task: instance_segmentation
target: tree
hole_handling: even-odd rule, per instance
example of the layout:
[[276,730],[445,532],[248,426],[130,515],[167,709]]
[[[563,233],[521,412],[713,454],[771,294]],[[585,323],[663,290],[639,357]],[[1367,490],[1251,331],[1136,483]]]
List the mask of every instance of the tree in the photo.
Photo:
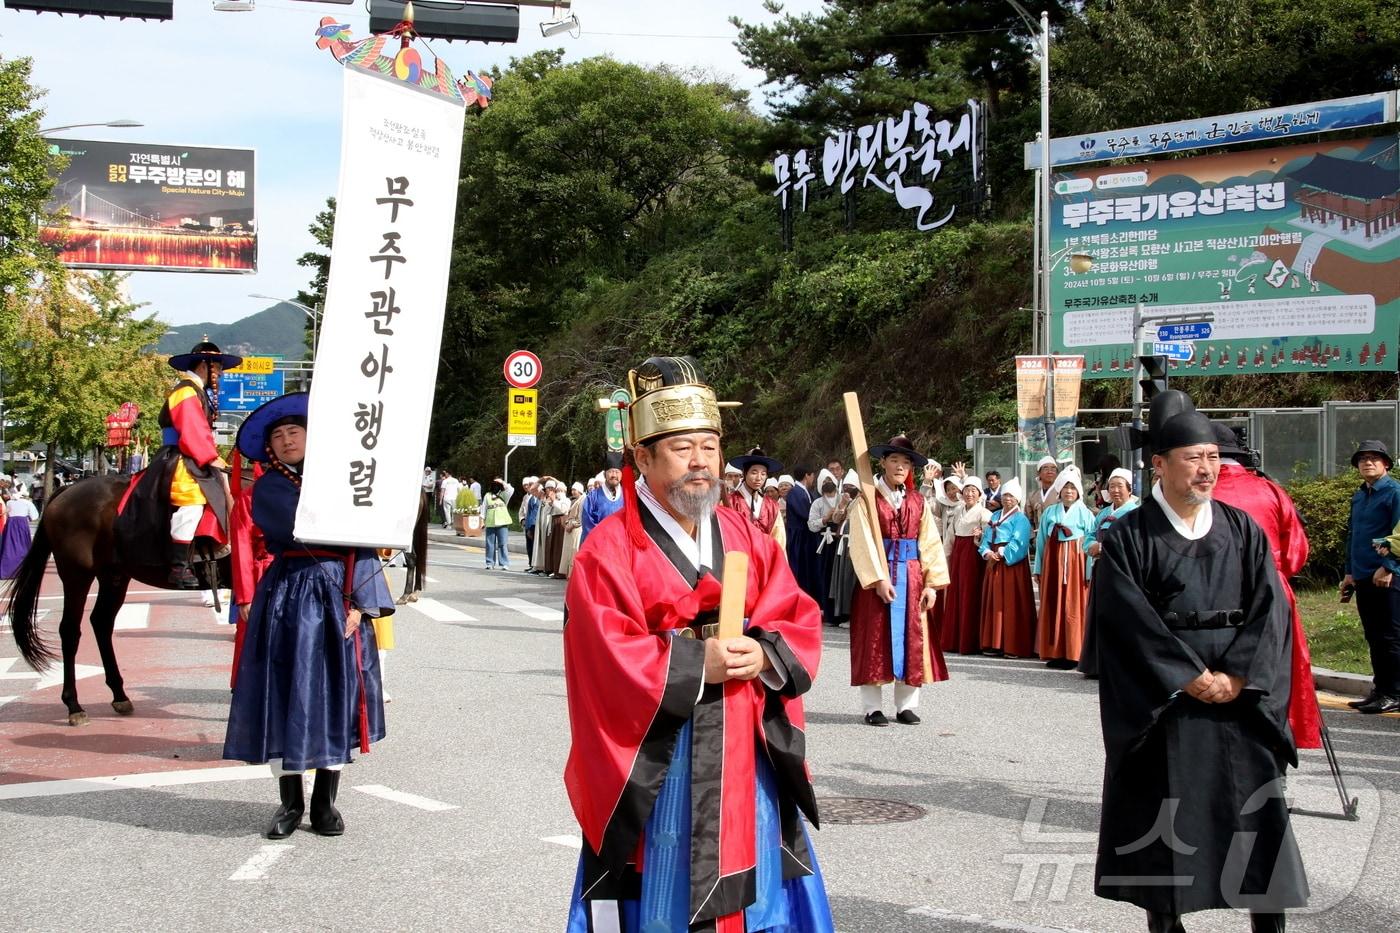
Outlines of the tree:
[[36,274],[55,265],[52,253],[41,247],[38,238],[38,220],[42,216],[56,177],[67,160],[50,154],[48,143],[38,132],[43,112],[35,104],[44,92],[30,84],[32,61],[27,58],[6,58],[0,54],[0,183],[5,193],[0,199],[0,294],[9,294],[28,287]]
[[[314,309],[324,307],[329,276],[336,206],[336,199],[330,196],[326,201],[326,209],[318,213],[308,229],[316,242],[324,251],[308,251],[297,259],[297,264],[314,270],[313,278],[307,290],[300,290],[294,299],[299,303]],[[309,318],[305,321],[306,342],[314,354],[314,340],[316,336],[314,322]]]
[[126,401],[135,401],[150,418],[159,409],[168,380],[166,370],[153,348],[167,327],[153,317],[136,318],[138,307],[124,296],[124,277],[113,273],[93,274],[61,271],[43,277],[34,288],[6,296],[6,303],[17,324],[13,339],[0,348],[5,380],[5,403],[10,435],[17,444],[46,443],[48,455],[44,481],[45,497],[51,494],[55,460],[59,452],[101,446],[105,441],[106,417]]

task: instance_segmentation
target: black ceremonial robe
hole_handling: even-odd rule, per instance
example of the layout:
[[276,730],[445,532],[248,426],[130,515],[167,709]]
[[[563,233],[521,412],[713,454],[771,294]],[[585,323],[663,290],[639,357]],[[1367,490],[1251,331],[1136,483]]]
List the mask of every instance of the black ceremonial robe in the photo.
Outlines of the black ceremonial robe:
[[[1279,779],[1287,762],[1296,764],[1296,750],[1288,725],[1291,635],[1288,602],[1281,596],[1267,538],[1246,512],[1212,501],[1213,524],[1206,536],[1193,542],[1175,531],[1158,501],[1148,497],[1142,506],[1119,520],[1094,566],[1091,609],[1099,650],[1100,701],[1106,763],[1095,889],[1098,896],[1135,903],[1145,909],[1178,914],[1226,907],[1271,912],[1306,904],[1308,888]],[[1207,704],[1191,698],[1181,689],[1207,669],[1244,678],[1240,697],[1228,704]]]

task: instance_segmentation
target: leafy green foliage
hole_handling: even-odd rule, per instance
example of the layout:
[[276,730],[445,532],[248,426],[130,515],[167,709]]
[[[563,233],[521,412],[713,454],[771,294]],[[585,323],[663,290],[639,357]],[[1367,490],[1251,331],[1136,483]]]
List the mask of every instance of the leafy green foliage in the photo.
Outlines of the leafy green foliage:
[[1345,554],[1351,497],[1361,483],[1360,475],[1354,469],[1334,477],[1320,477],[1285,485],[1305,525],[1310,550],[1309,559],[1302,575],[1317,585],[1334,585],[1344,574]]
[[38,239],[38,220],[42,216],[56,176],[67,160],[50,154],[48,142],[38,133],[43,112],[35,105],[43,93],[30,83],[32,60],[27,58],[9,58],[0,54],[0,189],[4,189],[0,201],[0,295],[25,289],[36,274],[55,265],[52,253],[40,246]]

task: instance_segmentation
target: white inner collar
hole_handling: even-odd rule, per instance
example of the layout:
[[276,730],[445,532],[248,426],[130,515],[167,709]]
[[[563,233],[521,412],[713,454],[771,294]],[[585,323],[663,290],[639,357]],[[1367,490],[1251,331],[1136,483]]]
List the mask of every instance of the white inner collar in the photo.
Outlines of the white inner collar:
[[697,573],[714,568],[714,545],[710,521],[697,525],[696,537],[687,534],[675,518],[660,502],[649,488],[644,478],[638,478],[636,485],[639,500],[672,539]]
[[886,478],[882,475],[877,481],[877,487],[883,496],[897,509],[902,506],[903,499],[906,491],[904,486],[894,488],[888,485]]
[[1184,519],[1174,511],[1167,501],[1159,482],[1153,485],[1151,495],[1161,507],[1175,531],[1188,540],[1200,540],[1208,534],[1213,524],[1213,511],[1209,502],[1197,512],[1195,528],[1188,526]]

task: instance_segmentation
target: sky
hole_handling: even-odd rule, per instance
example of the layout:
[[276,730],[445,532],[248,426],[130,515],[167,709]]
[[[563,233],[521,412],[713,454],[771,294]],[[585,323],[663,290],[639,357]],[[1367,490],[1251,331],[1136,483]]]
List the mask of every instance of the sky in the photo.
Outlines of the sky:
[[[172,326],[200,322],[229,323],[264,309],[270,302],[249,297],[251,293],[290,298],[310,282],[310,270],[296,265],[297,256],[317,247],[306,228],[337,187],[342,102],[340,69],[328,51],[316,49],[314,32],[322,15],[350,25],[353,39],[368,35],[366,6],[283,0],[258,0],[251,12],[215,12],[211,0],[177,0],[174,19],[166,22],[63,16],[0,9],[0,55],[33,58],[33,83],[47,90],[42,127],[130,119],[145,125],[136,129],[89,128],[62,132],[60,137],[254,148],[257,154],[258,271],[252,275],[134,272],[127,283],[132,298]],[[759,0],[575,0],[572,8],[581,22],[581,36],[541,37],[538,23],[553,18],[548,8],[521,7],[520,41],[509,45],[429,41],[457,76],[470,70],[492,74],[514,58],[545,48],[563,48],[568,62],[603,54],[628,62],[704,68],[754,92],[754,104],[762,105],[761,74],[745,67],[733,42],[732,15],[751,23],[773,21]],[[785,0],[784,13],[819,11],[822,0]]]

